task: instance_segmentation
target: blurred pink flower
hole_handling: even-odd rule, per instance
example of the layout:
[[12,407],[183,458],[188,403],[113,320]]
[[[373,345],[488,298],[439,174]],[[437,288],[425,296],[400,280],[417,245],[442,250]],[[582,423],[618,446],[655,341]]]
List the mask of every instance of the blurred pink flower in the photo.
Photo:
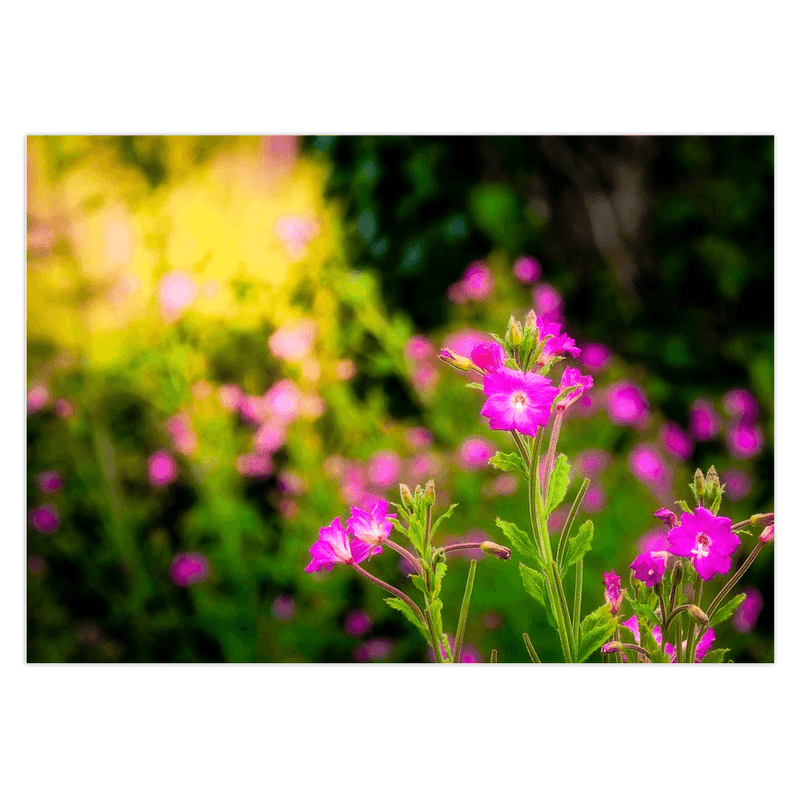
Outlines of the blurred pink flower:
[[59,515],[57,510],[52,504],[43,504],[32,509],[29,513],[28,517],[30,525],[39,532],[48,535],[52,534],[58,529],[60,521]]
[[752,488],[752,481],[748,473],[738,469],[731,469],[723,471],[720,475],[720,479],[721,483],[726,485],[725,496],[730,499],[736,501],[741,500],[749,494]]
[[669,454],[682,461],[689,458],[693,449],[693,442],[691,437],[679,427],[676,423],[670,421],[661,427],[659,434],[660,443]]
[[275,231],[281,241],[285,251],[294,260],[300,260],[307,255],[307,245],[320,233],[320,227],[317,221],[311,218],[298,216],[285,216],[276,220]]
[[462,646],[461,657],[461,663],[482,663],[483,659],[478,649],[472,645],[466,644]]
[[443,348],[447,349],[460,356],[470,358],[473,348],[481,344],[490,344],[495,341],[488,334],[470,329],[462,329],[446,337],[443,343]]
[[731,623],[735,630],[741,633],[750,633],[754,628],[760,613],[763,607],[763,599],[761,594],[757,588],[753,587],[748,587],[744,589],[745,598],[736,610],[732,616]]
[[270,454],[275,452],[281,448],[285,442],[287,437],[287,430],[285,426],[279,422],[267,421],[260,426],[256,432],[253,439],[253,446],[258,454]]
[[723,398],[723,406],[727,414],[735,418],[739,418],[748,423],[753,423],[758,416],[759,408],[757,400],[747,389],[737,388],[729,391]]
[[212,396],[213,392],[213,386],[208,380],[198,380],[192,386],[191,391],[193,397],[199,400],[205,400]]
[[416,450],[430,446],[433,440],[433,435],[429,430],[423,427],[416,426],[406,430],[405,437],[407,443],[410,449]]
[[502,620],[499,614],[495,612],[487,612],[481,616],[481,622],[485,628],[492,630],[498,629],[502,624]]
[[257,395],[242,394],[237,405],[238,410],[243,420],[253,425],[257,425],[263,421],[267,415],[270,409],[269,409],[265,398]]
[[667,538],[666,531],[663,527],[650,530],[644,534],[637,540],[636,547],[638,553],[648,553],[652,551],[659,552],[667,551],[670,546],[669,538]]
[[568,509],[564,506],[553,511],[549,518],[548,527],[549,532],[551,535],[559,532],[562,530],[568,515]]
[[56,240],[55,233],[50,225],[45,222],[35,222],[27,233],[27,241],[28,247],[33,253],[42,254],[51,250]]
[[596,513],[602,510],[606,505],[606,494],[601,484],[597,483],[593,483],[588,488],[584,497],[582,508],[589,513]]
[[239,473],[244,476],[255,477],[263,477],[269,475],[272,469],[272,462],[269,456],[256,454],[244,454],[237,457],[236,462],[236,468]]
[[369,480],[375,485],[382,488],[388,488],[397,482],[402,465],[402,461],[398,455],[392,451],[386,450],[375,453],[371,458],[368,465],[368,472]]
[[296,384],[291,379],[283,379],[273,385],[264,396],[267,408],[272,415],[288,423],[297,419],[301,411],[302,396]]
[[417,390],[423,393],[434,389],[439,380],[439,372],[432,366],[424,362],[417,364],[411,376],[412,382]]
[[218,388],[218,395],[221,405],[229,411],[233,411],[237,410],[243,396],[242,390],[234,384],[224,384]]
[[205,580],[209,572],[209,567],[207,559],[202,554],[195,552],[184,552],[176,555],[172,561],[170,569],[171,580],[177,585],[183,587],[187,587],[192,584]]
[[697,441],[706,441],[712,439],[719,431],[722,425],[722,420],[715,411],[710,401],[704,398],[699,398],[692,403],[690,410],[690,432],[693,438]]
[[360,645],[355,649],[354,654],[355,660],[360,662],[371,661],[382,661],[390,656],[394,648],[392,641],[387,638],[382,637],[369,640]]
[[334,478],[340,478],[344,475],[344,471],[346,466],[345,460],[340,456],[335,454],[327,457],[323,462],[322,468],[325,475]]
[[497,447],[493,444],[482,437],[478,436],[465,438],[460,444],[457,453],[458,462],[465,471],[474,471],[488,465],[490,459],[494,456],[497,451]]
[[317,419],[323,415],[326,407],[322,398],[316,394],[310,393],[305,393],[301,399],[301,413],[303,417],[310,419]]
[[334,372],[337,379],[345,381],[354,377],[356,373],[356,364],[350,359],[342,359],[336,363]]
[[544,321],[553,322],[560,322],[563,317],[563,300],[559,292],[553,287],[546,283],[542,283],[534,287],[532,294],[533,307],[538,317]]
[[653,446],[649,444],[637,444],[630,452],[628,461],[631,472],[642,482],[653,485],[662,485],[669,476],[669,468],[661,453]]
[[355,465],[348,465],[344,467],[340,485],[341,495],[344,501],[348,504],[359,504],[365,495],[366,477],[363,469]]
[[726,431],[726,437],[729,450],[732,456],[738,460],[746,460],[752,458],[760,453],[764,445],[764,437],[760,427],[744,422],[731,422]]
[[51,397],[49,389],[45,386],[41,384],[36,384],[28,389],[27,400],[27,410],[28,414],[33,414],[44,408],[50,401]]
[[162,450],[154,453],[148,458],[148,477],[151,485],[158,488],[165,486],[173,482],[177,476],[177,465],[172,455],[166,451]]
[[462,279],[461,284],[463,293],[470,299],[475,300],[486,300],[491,294],[494,287],[494,279],[489,269],[485,263],[481,261],[474,261],[467,269]]
[[59,417],[66,418],[72,416],[75,410],[73,405],[67,399],[59,398],[55,403],[55,409],[56,413]]
[[369,613],[357,610],[349,613],[344,620],[344,630],[349,636],[358,637],[362,636],[370,630],[373,624],[373,620]]
[[46,561],[39,555],[33,554],[28,557],[28,569],[30,573],[37,575],[43,574],[47,566]]
[[179,452],[190,455],[194,453],[198,445],[198,440],[196,434],[192,428],[190,419],[188,415],[184,413],[180,413],[168,419],[165,425],[166,430],[171,440],[173,448]]
[[623,381],[612,385],[606,390],[605,402],[609,418],[616,424],[640,427],[645,425],[649,417],[649,407],[646,397],[640,387],[632,382]]
[[487,494],[492,495],[508,496],[515,493],[519,485],[519,481],[515,475],[508,473],[504,473],[496,478],[490,485]]
[[437,477],[441,472],[442,462],[435,454],[425,453],[412,458],[409,463],[409,475],[410,479],[413,484],[423,484],[433,477]]
[[54,470],[41,472],[37,477],[37,484],[42,492],[49,494],[57,493],[63,486],[63,480],[59,472]]
[[269,337],[268,342],[269,349],[275,357],[287,362],[299,362],[311,352],[317,331],[317,324],[311,320],[303,320],[292,324],[285,325],[278,329]]
[[170,322],[177,320],[181,315],[196,299],[198,292],[197,284],[189,274],[183,271],[171,271],[162,277],[158,286],[158,300],[162,316],[165,321]]
[[278,510],[279,514],[283,519],[290,520],[295,519],[299,512],[299,506],[297,502],[290,497],[282,497],[278,502]]
[[290,596],[285,595],[276,597],[271,606],[271,611],[274,618],[280,621],[288,621],[293,617],[295,610],[295,600]]
[[308,482],[291,470],[282,470],[277,477],[278,487],[283,493],[296,496],[304,494],[308,488]]
[[611,351],[605,345],[598,343],[588,343],[582,347],[582,364],[587,370],[595,372],[602,370],[607,364],[611,357]]
[[463,285],[459,282],[448,287],[446,294],[447,299],[454,304],[461,305],[465,303],[467,299],[463,289]]
[[435,355],[435,351],[433,346],[429,339],[421,335],[417,335],[411,337],[406,343],[404,350],[407,357],[412,360],[417,361]]
[[541,268],[540,264],[536,259],[526,256],[518,258],[514,263],[513,268],[513,273],[518,280],[524,283],[533,283],[541,277]]
[[600,449],[588,449],[577,454],[574,459],[574,463],[577,470],[583,477],[592,477],[600,474],[607,468],[611,461],[611,457],[609,453]]

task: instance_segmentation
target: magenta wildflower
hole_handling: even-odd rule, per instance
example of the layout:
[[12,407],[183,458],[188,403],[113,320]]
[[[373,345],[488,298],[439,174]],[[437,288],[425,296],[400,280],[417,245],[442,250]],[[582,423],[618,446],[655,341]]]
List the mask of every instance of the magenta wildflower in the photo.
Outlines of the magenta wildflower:
[[148,477],[151,484],[155,487],[160,488],[173,482],[177,476],[177,466],[175,461],[171,454],[162,450],[152,454],[148,460]]
[[256,477],[264,477],[270,474],[272,470],[272,459],[267,455],[249,453],[238,456],[235,463],[238,472],[243,476]]
[[434,355],[434,348],[429,339],[421,335],[414,335],[405,344],[404,351],[408,358],[414,361],[418,361]]
[[588,449],[576,455],[574,460],[575,466],[578,472],[585,477],[590,477],[598,475],[606,469],[611,460],[610,454],[606,451],[599,449]]
[[347,615],[344,621],[344,630],[350,636],[358,637],[362,636],[371,629],[373,622],[372,617],[365,611],[353,611]]
[[649,551],[636,557],[630,565],[635,577],[649,587],[653,586],[664,577],[666,558],[658,551]]
[[358,542],[366,546],[370,555],[380,554],[382,550],[381,544],[391,535],[393,527],[392,521],[397,515],[388,514],[388,504],[385,500],[379,499],[367,505],[365,509],[355,507],[351,508],[351,515],[346,524],[347,532],[353,535],[353,546]]
[[467,328],[456,332],[447,336],[443,343],[443,347],[451,351],[456,355],[464,357],[469,357],[472,351],[477,345],[494,343],[494,341],[488,334]]
[[755,398],[751,393],[744,389],[733,389],[724,395],[723,402],[723,406],[726,412],[731,416],[752,424],[758,416],[759,407]]
[[707,441],[713,438],[719,431],[722,425],[722,421],[710,401],[704,398],[699,398],[692,403],[690,411],[690,432],[693,438],[697,441]]
[[754,627],[763,606],[763,599],[758,589],[754,587],[749,587],[744,590],[745,598],[739,607],[735,611],[731,621],[733,627],[740,633],[750,633]]
[[298,216],[283,216],[276,221],[274,229],[283,246],[285,251],[290,257],[292,261],[299,261],[306,257],[308,252],[307,245],[319,234],[321,227],[314,218]]
[[681,516],[680,525],[670,530],[667,536],[670,543],[670,551],[675,555],[692,559],[697,572],[703,580],[709,581],[717,574],[727,574],[731,568],[731,556],[740,543],[739,537],[731,531],[731,520],[726,517],[715,517],[707,508],[699,507],[694,513],[684,512]]
[[280,621],[288,621],[294,614],[296,604],[294,599],[290,596],[278,596],[273,602],[271,606],[271,610],[274,617]]
[[536,322],[539,330],[540,340],[550,337],[544,344],[541,352],[537,360],[537,366],[544,366],[550,359],[567,354],[577,357],[581,354],[581,349],[576,346],[574,340],[565,333],[561,333],[561,324],[554,321],[548,321],[539,317]]
[[198,438],[192,427],[190,417],[184,413],[180,413],[168,419],[165,424],[165,429],[171,440],[173,448],[179,452],[190,455],[194,453],[198,445]]
[[303,320],[292,324],[284,326],[278,329],[269,337],[268,342],[269,349],[275,357],[286,362],[300,362],[311,352],[317,332],[317,324],[311,320]]
[[514,431],[533,436],[539,428],[546,426],[549,419],[552,403],[558,393],[557,387],[553,386],[550,380],[540,375],[513,370],[503,367],[495,372],[485,376],[483,389],[487,399],[480,413],[490,420],[490,429]]
[[34,508],[30,511],[28,519],[31,526],[38,531],[48,535],[53,533],[58,529],[60,521],[58,512],[56,508],[49,504],[44,504]]
[[37,412],[44,408],[50,401],[51,397],[49,389],[45,386],[40,384],[36,384],[29,389],[27,396],[27,411],[29,415]]
[[720,476],[721,482],[726,485],[725,493],[727,497],[734,501],[742,499],[748,495],[752,488],[752,481],[749,475],[742,470],[736,469],[731,469],[723,472]]
[[609,606],[612,614],[617,615],[620,610],[625,592],[626,590],[621,589],[621,578],[613,571],[603,574],[603,581],[605,589],[604,593],[605,601]]
[[472,350],[470,356],[473,363],[479,368],[488,373],[494,372],[499,368],[503,366],[505,362],[505,354],[503,349],[497,342],[492,342],[487,344],[480,344],[475,346]]
[[649,408],[646,397],[640,387],[633,383],[623,381],[612,385],[607,390],[605,399],[608,415],[612,422],[619,425],[630,425],[637,426],[642,425],[647,421]]
[[541,265],[536,259],[526,256],[524,256],[517,259],[513,266],[513,273],[517,279],[523,283],[533,283],[541,277]]
[[429,453],[425,453],[412,458],[409,464],[409,477],[412,482],[420,484],[430,478],[439,475],[442,469],[442,461],[436,456]]
[[[708,629],[698,642],[695,651],[695,663],[700,663],[708,653],[716,637],[713,629]],[[640,644],[640,633],[638,619],[635,615],[622,623],[626,627],[632,632],[636,645]],[[668,642],[664,647],[664,651],[670,658],[671,663],[676,663],[677,655],[674,645]],[[659,625],[655,625],[652,630],[653,637],[657,645],[661,646],[661,629]],[[683,641],[683,650],[686,651],[687,641]],[[623,652],[623,659],[627,660],[626,656]]]
[[368,465],[368,472],[369,480],[376,486],[382,488],[386,488],[394,484],[398,479],[402,465],[402,461],[398,455],[392,451],[388,450],[376,452],[371,458]]
[[433,391],[439,380],[439,373],[434,367],[426,363],[419,363],[411,374],[411,379],[414,386],[422,395]]
[[383,637],[378,637],[369,640],[358,646],[354,652],[354,656],[355,660],[360,662],[369,661],[380,661],[385,659],[390,656],[394,648],[394,644],[390,639]]
[[611,351],[605,345],[598,343],[590,343],[583,346],[582,361],[584,367],[589,370],[595,372],[602,370],[607,364],[611,357]]
[[275,383],[266,393],[263,398],[267,409],[272,415],[288,424],[300,417],[302,396],[296,384],[291,379],[284,379]]
[[765,527],[759,536],[759,541],[762,545],[771,544],[774,540],[774,524]]
[[178,319],[182,314],[195,300],[198,294],[198,287],[192,276],[185,272],[180,270],[167,273],[162,278],[158,286],[158,300],[163,320],[172,322]]
[[692,452],[694,444],[691,437],[685,432],[675,422],[668,422],[660,428],[659,438],[662,445],[667,452],[676,459],[683,460],[688,459]]
[[764,437],[760,427],[744,422],[732,423],[727,429],[726,434],[728,447],[733,457],[739,460],[744,460],[752,458],[760,452],[764,445]]
[[666,462],[656,448],[648,444],[639,444],[632,449],[628,461],[631,472],[641,481],[652,486],[658,486],[663,485],[670,475]]
[[342,359],[336,362],[334,370],[336,378],[344,381],[349,380],[355,376],[356,372],[356,364],[350,359]]
[[209,567],[207,559],[201,554],[196,552],[178,553],[173,560],[170,567],[170,575],[173,582],[177,585],[182,587],[186,587],[194,583],[204,580],[207,576],[209,571]]
[[458,449],[458,459],[461,466],[468,471],[473,471],[484,467],[488,465],[490,459],[494,456],[497,451],[497,447],[483,438],[477,437],[469,437],[463,440]]
[[37,483],[42,492],[49,494],[57,493],[63,486],[64,482],[59,472],[52,470],[41,472],[37,477]]
[[668,508],[661,508],[655,512],[653,516],[663,522],[670,529],[678,526],[678,522],[676,514]]
[[563,299],[560,294],[555,288],[548,284],[542,283],[533,288],[532,294],[533,306],[538,316],[553,321],[561,319],[563,308]]
[[311,546],[310,551],[312,559],[305,569],[309,573],[325,569],[330,571],[335,564],[348,564],[359,563],[368,557],[370,553],[370,546],[359,540],[350,538],[342,525],[341,521],[338,517],[331,521],[329,526],[320,528],[318,540]]
[[654,529],[645,533],[637,539],[636,548],[638,552],[643,553],[652,551],[661,552],[667,551],[669,546],[669,542],[663,529]]
[[596,513],[602,510],[606,505],[606,494],[601,484],[595,483],[588,488],[584,497],[583,508],[589,513]]
[[573,367],[567,367],[563,372],[558,392],[562,392],[572,387],[568,393],[556,403],[556,410],[563,411],[568,408],[593,386],[593,377],[582,375],[578,369]]
[[257,453],[262,454],[271,454],[277,451],[285,444],[287,437],[287,429],[282,422],[268,421],[260,425],[253,438],[253,446]]
[[68,400],[64,398],[59,398],[55,403],[55,409],[56,413],[59,417],[66,418],[72,416],[75,410],[73,404]]
[[484,262],[478,261],[474,261],[467,269],[462,279],[461,284],[462,291],[467,298],[475,300],[483,300],[488,298],[492,293],[494,286],[494,279],[490,271]]

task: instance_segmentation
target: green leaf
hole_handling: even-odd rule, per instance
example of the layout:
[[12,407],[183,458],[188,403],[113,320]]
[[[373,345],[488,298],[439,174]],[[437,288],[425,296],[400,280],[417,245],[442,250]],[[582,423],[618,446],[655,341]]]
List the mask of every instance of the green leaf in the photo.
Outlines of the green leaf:
[[675,502],[681,509],[683,511],[687,513],[691,513],[691,510],[689,506],[686,502],[682,500],[679,500]]
[[496,520],[496,524],[511,544],[512,550],[520,559],[524,559],[533,563],[536,569],[542,569],[542,563],[535,548],[528,535],[513,523],[502,520],[498,517]]
[[526,465],[521,456],[517,453],[510,453],[498,452],[490,459],[489,464],[499,470],[510,472],[517,469],[523,476],[527,478],[528,472]]
[[708,652],[701,663],[722,663],[726,655],[729,651],[729,649],[715,649]]
[[447,570],[447,566],[445,562],[439,562],[435,565],[434,572],[434,586],[432,594],[432,598],[437,598],[440,592],[443,578]]
[[586,553],[590,551],[594,528],[592,520],[587,520],[579,529],[577,533],[568,542],[562,573],[566,573],[567,569],[579,560],[584,557]]
[[638,602],[627,594],[626,595],[626,599],[630,604],[639,620],[644,619],[656,625],[661,624],[653,609],[647,604]]
[[555,621],[549,608],[545,579],[542,573],[534,570],[524,564],[520,563],[519,567],[524,587],[529,594],[545,609],[548,622],[553,628],[557,627]]
[[483,388],[484,387],[480,384],[475,382],[471,382],[466,384],[467,389],[468,388],[482,390]]
[[443,605],[441,600],[435,599],[430,604],[430,612],[437,641],[441,640],[443,634],[442,627],[442,618],[441,614]]
[[457,503],[451,505],[446,511],[442,513],[434,523],[432,527],[431,538],[434,535],[439,526],[442,521],[450,517],[458,505]]
[[639,617],[639,623],[640,641],[641,645],[647,652],[652,663],[669,663],[669,656],[661,652],[661,649],[655,639],[650,626]]
[[558,458],[551,474],[548,486],[548,500],[546,512],[548,515],[563,501],[570,483],[569,471],[570,467],[566,456],[562,453]]
[[583,619],[580,626],[579,651],[579,662],[585,661],[590,655],[607,641],[615,631],[617,624],[617,618],[612,616],[608,606],[604,605],[592,612]]
[[427,638],[427,632],[413,611],[407,603],[396,597],[388,597],[383,600],[392,608],[399,611]]
[[419,575],[413,573],[410,577],[413,584],[422,594],[425,594],[426,590],[424,579]]
[[746,594],[742,593],[735,596],[734,598],[724,605],[716,609],[711,619],[709,625],[712,627],[728,619],[736,610],[739,606],[746,598]]

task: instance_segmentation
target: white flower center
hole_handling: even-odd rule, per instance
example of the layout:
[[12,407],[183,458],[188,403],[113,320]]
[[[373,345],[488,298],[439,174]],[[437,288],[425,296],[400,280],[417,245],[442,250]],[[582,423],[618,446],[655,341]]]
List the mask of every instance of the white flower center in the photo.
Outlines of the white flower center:
[[518,392],[511,396],[511,403],[516,410],[522,410],[527,404],[527,398],[522,392]]
[[701,533],[697,536],[695,548],[690,552],[698,558],[703,558],[708,556],[711,542],[710,538],[705,533]]

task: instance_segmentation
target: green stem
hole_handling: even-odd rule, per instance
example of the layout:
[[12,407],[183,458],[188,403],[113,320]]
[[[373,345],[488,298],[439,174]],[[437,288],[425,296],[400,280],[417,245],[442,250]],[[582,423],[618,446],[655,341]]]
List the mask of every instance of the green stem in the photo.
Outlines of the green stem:
[[546,504],[548,494],[550,477],[552,473],[556,447],[559,436],[564,413],[563,411],[557,411],[554,418],[553,428],[551,432],[545,464],[546,465],[544,474],[542,494]]
[[387,583],[368,572],[359,565],[354,562],[351,566],[360,574],[368,580],[381,588],[397,597],[408,605],[424,626],[426,622],[423,613],[410,597],[395,587]]
[[430,611],[427,607],[424,612],[424,621],[430,636],[435,658],[437,663],[444,663],[441,651],[441,642],[437,640],[437,636]]
[[[694,664],[697,634],[700,626],[695,623],[694,620],[690,620],[686,651],[687,663]],[[703,581],[699,574],[698,574],[695,580],[695,587],[694,596],[691,602],[699,608],[702,594]]]
[[522,636],[527,650],[531,659],[535,663],[541,663],[541,661],[533,646],[529,636],[526,631]]
[[454,663],[460,663],[460,659],[467,617],[468,615],[471,595],[473,588],[477,562],[476,560],[471,560],[467,581],[461,607],[457,628],[454,653],[453,659]]
[[551,560],[550,565],[554,582],[558,596],[558,600],[561,606],[563,620],[566,633],[569,638],[573,661],[577,661],[577,638],[573,629],[572,622],[563,586],[559,572],[555,562]]
[[422,574],[422,568],[418,559],[406,549],[387,538],[383,541],[389,547],[397,552],[410,562],[420,576]]
[[571,529],[591,480],[586,478],[579,489],[559,538],[556,560],[560,567],[562,564],[567,542]]
[[581,614],[582,587],[583,577],[583,559],[580,559],[576,565],[575,588],[573,611],[573,621],[574,637],[576,649],[576,657],[579,650],[580,622]]
[[495,648],[491,650],[490,659],[490,663],[494,664],[498,663],[498,652]]
[[530,472],[530,455],[527,451],[518,433],[512,430],[511,433],[522,459],[526,467]]
[[759,541],[741,566],[720,591],[710,605],[707,614],[710,619],[719,605],[742,576],[751,565],[764,545]]

